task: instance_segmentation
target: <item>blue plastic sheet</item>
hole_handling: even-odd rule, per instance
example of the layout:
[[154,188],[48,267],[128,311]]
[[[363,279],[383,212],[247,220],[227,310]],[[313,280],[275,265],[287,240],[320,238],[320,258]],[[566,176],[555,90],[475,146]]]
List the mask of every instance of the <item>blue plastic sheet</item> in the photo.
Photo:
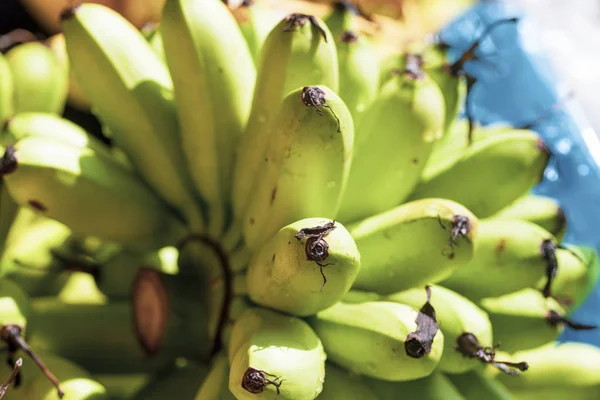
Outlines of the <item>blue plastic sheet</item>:
[[[594,148],[596,137],[579,116],[576,100],[565,101],[565,93],[561,93],[560,77],[553,68],[546,55],[528,50],[526,33],[531,34],[532,30],[524,30],[523,26],[528,23],[528,16],[516,6],[503,3],[482,1],[469,9],[441,31],[441,39],[451,45],[452,56],[457,57],[466,50],[491,22],[504,18],[520,17],[518,24],[505,24],[494,30],[478,49],[479,60],[470,61],[464,69],[478,79],[470,96],[471,113],[483,125],[499,122],[509,122],[516,125],[528,123],[545,114],[558,103],[563,102],[565,106],[533,126],[551,150],[552,156],[542,182],[534,188],[533,193],[544,195],[557,199],[567,215],[568,227],[564,243],[592,246],[600,252],[600,166],[596,160],[600,157],[599,150]],[[584,304],[572,313],[573,319],[600,326],[600,283],[590,295]],[[565,330],[559,340],[589,343],[600,347],[600,329],[588,331]]]

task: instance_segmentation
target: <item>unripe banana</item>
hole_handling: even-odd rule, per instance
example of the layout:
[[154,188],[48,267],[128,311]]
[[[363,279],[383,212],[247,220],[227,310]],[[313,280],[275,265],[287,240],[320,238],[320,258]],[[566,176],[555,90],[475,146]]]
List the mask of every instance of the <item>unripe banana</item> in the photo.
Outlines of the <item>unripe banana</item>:
[[284,226],[299,220],[316,216],[333,219],[337,214],[342,195],[346,187],[352,157],[354,134],[352,118],[343,101],[330,89],[324,86],[306,86],[292,91],[285,98],[281,107],[281,112],[273,125],[273,130],[264,157],[261,180],[257,184],[244,219],[244,242],[251,251],[256,249]]
[[553,244],[557,242],[548,231],[530,222],[518,220],[484,219],[479,221],[476,247],[470,262],[459,269],[440,284],[461,294],[473,300],[482,298],[499,296],[517,291],[529,287],[534,287],[544,276],[549,263],[545,258],[543,251],[547,243]]
[[178,136],[179,128],[173,95],[173,84],[167,68],[153,51],[141,32],[119,14],[107,7],[98,4],[82,3],[66,10],[61,15],[62,25],[72,70],[84,93],[94,106],[94,113],[110,131],[116,145],[124,151],[136,169],[152,188],[159,194],[178,212],[182,214],[192,231],[203,231],[204,220],[193,192],[191,180],[184,161]]
[[577,330],[584,330],[595,329],[595,326],[581,324],[568,319],[563,308],[553,298],[546,298],[536,289],[524,289],[517,292],[494,298],[485,298],[480,301],[480,305],[488,314],[493,326],[494,335],[501,343],[502,351],[513,352],[534,348],[553,341],[561,334],[565,327]]
[[236,398],[231,392],[228,387],[229,383],[229,375],[230,367],[228,359],[224,352],[220,352],[213,359],[211,368],[208,374],[203,381],[193,400],[236,400]]
[[442,136],[444,112],[443,96],[436,84],[417,65],[409,64],[406,69],[385,84],[377,98],[362,117],[360,125],[356,129],[355,149],[348,183],[337,218],[343,222],[349,223],[379,213],[387,211],[401,204],[412,191],[417,184],[435,140]]
[[8,325],[16,325],[21,327],[24,332],[27,328],[27,323],[31,313],[31,305],[29,297],[26,293],[20,286],[10,279],[5,277],[0,277],[0,327]]
[[251,399],[310,400],[317,398],[322,391],[325,374],[325,361],[326,357],[321,341],[317,335],[305,321],[264,309],[256,308],[247,311],[237,320],[234,326],[229,346],[229,354],[233,354],[229,376],[229,389],[238,400]]
[[67,100],[68,104],[83,112],[89,112],[92,106],[85,96],[81,88],[77,82],[71,69],[66,47],[65,37],[63,33],[58,33],[48,38],[46,42],[56,57],[61,66],[68,73],[68,91]]
[[12,197],[21,206],[34,208],[39,213],[65,224],[77,235],[92,235],[106,239],[146,246],[155,246],[159,243],[170,243],[185,234],[181,222],[173,217],[173,213],[134,175],[109,158],[88,148],[78,148],[43,137],[30,136],[20,140],[13,146],[9,146],[4,154],[4,180]]
[[600,351],[597,347],[590,344],[575,342],[567,342],[563,343],[552,343],[532,349],[515,353],[515,357],[526,357],[531,366],[530,371],[517,379],[501,376],[497,378],[510,389],[515,391],[519,399],[545,399],[560,400],[577,399],[587,400],[597,399],[600,393]]
[[540,226],[553,234],[558,241],[562,241],[567,229],[567,219],[563,210],[555,199],[549,197],[532,194],[526,194],[492,216],[493,218],[514,219],[519,219],[532,222]]
[[438,371],[434,371],[433,373],[426,377],[414,380],[399,382],[384,381],[365,377],[364,381],[371,391],[377,396],[377,400],[397,400],[401,396],[400,398],[425,400],[465,400],[456,387],[452,384],[448,378]]
[[548,149],[535,132],[519,130],[487,137],[473,143],[452,167],[427,180],[422,180],[413,193],[410,198],[417,199],[432,197],[442,197],[461,203],[480,218],[486,218],[496,213],[526,193],[541,180],[550,154]]
[[352,288],[385,294],[389,294],[415,287],[438,282],[445,279],[468,263],[473,255],[474,250],[473,243],[478,234],[478,220],[469,210],[457,203],[443,199],[425,199],[404,204],[388,211],[347,226],[358,247],[361,257],[361,268]]
[[14,47],[5,54],[12,73],[14,88],[14,109],[15,113],[31,111],[62,114],[67,99],[68,87],[68,70],[62,67],[53,52],[45,45],[40,42],[28,42]]
[[18,236],[13,237],[8,247],[4,251],[0,260],[0,275],[9,278],[19,285],[27,293],[33,297],[52,295],[56,295],[66,283],[69,277],[65,260],[56,256],[55,252],[60,249],[68,251],[73,238],[71,230],[66,226],[52,219],[44,218],[21,232]]
[[300,316],[312,315],[337,303],[352,286],[360,268],[360,255],[352,237],[343,225],[323,218],[307,218],[286,226],[260,248],[251,261],[247,273],[246,286],[249,298],[254,302],[265,307]]
[[[481,361],[476,358],[468,358],[459,349],[461,343],[459,339],[463,334],[468,332],[477,338],[482,347],[492,347],[492,325],[486,312],[466,298],[450,290],[440,286],[432,285],[430,302],[435,311],[437,320],[444,335],[444,350],[438,368],[443,372],[455,374],[463,373],[479,366]],[[417,309],[428,301],[427,294],[420,286],[408,290],[383,297],[383,301],[391,301],[407,305]]]
[[114,400],[131,399],[149,380],[151,376],[150,374],[138,373],[125,373],[123,374],[92,374],[93,379],[97,381],[105,387]]
[[257,3],[253,1],[244,1],[240,6],[235,8],[231,11],[239,27],[241,32],[244,37],[255,65],[259,64],[262,47],[268,35],[281,20],[281,15],[272,7],[266,6],[261,2]]
[[323,390],[316,399],[321,400],[336,400],[340,399],[351,400],[383,400],[383,398],[375,395],[375,392],[370,389],[364,381],[364,378],[330,362],[326,362],[325,367],[325,380],[323,386]]
[[410,334],[419,331],[418,317],[424,314],[409,306],[391,302],[376,301],[357,304],[339,303],[308,318],[309,322],[321,340],[329,360],[353,372],[379,379],[393,381],[406,381],[429,376],[439,363],[443,350],[444,337],[441,331],[431,332],[421,339]]
[[30,320],[29,343],[33,348],[57,353],[80,365],[93,373],[116,373],[149,372],[165,366],[183,353],[164,351],[150,356],[138,341],[132,319],[131,306],[126,302],[116,302],[104,304],[67,304],[54,298],[39,298],[32,301],[32,313]]
[[164,50],[164,45],[161,32],[159,28],[161,24],[153,22],[149,22],[142,27],[141,32],[143,33],[155,54],[165,63],[167,62],[166,57]]
[[256,77],[255,67],[247,45],[232,15],[222,1],[168,0],[163,11],[160,26],[167,62],[172,78],[178,115],[181,126],[181,143],[197,192],[208,203],[210,232],[215,238],[224,232],[226,205],[230,197],[230,185],[235,153],[248,119]]
[[464,396],[465,400],[511,400],[522,399],[519,397],[515,397],[507,387],[498,380],[492,377],[488,376],[480,370],[475,370],[460,374],[446,375],[450,381],[460,392]]
[[160,372],[157,376],[152,379],[132,397],[132,400],[162,400],[170,398],[177,399],[192,399],[198,391],[209,372],[207,366],[199,363],[187,362],[184,366],[174,366],[166,372]]
[[[48,138],[76,148],[83,149],[88,148],[107,157],[111,157],[116,161],[121,161],[112,155],[112,150],[105,144],[97,138],[75,123],[59,116],[47,113],[33,112],[24,112],[16,115],[8,120],[4,127],[0,137],[3,146],[8,146],[16,141],[32,136]],[[123,166],[130,167],[124,163]]]
[[[271,31],[264,42],[257,70],[257,78],[249,120],[237,152],[237,159],[233,175],[232,200],[234,219],[238,219],[243,217],[256,184],[264,179],[262,172],[264,155],[278,128],[276,122],[284,97],[291,91],[303,87],[322,85],[334,92],[338,91],[339,83],[337,54],[333,37],[324,22],[313,16],[301,14],[290,14],[281,20]],[[328,116],[330,110],[323,110]],[[237,235],[234,229],[231,234]]]
[[15,93],[14,80],[10,66],[6,58],[3,54],[0,54],[0,124],[4,124],[7,119],[15,114],[15,108],[14,99]]
[[103,305],[108,303],[107,297],[99,290],[93,277],[89,273],[78,271],[74,271],[70,273],[69,278],[60,292],[54,298],[66,304],[82,304]]
[[[4,182],[0,178],[0,255],[4,252],[6,248],[8,236],[11,230],[11,228],[18,215],[20,207],[14,200],[10,194]],[[0,265],[0,273],[2,269]]]

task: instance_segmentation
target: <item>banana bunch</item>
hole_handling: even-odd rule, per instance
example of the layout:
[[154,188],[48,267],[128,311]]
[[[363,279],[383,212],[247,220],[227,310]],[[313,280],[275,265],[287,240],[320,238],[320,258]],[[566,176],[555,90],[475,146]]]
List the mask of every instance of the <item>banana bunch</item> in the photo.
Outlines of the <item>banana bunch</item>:
[[[572,381],[555,385],[557,393],[598,389],[600,366],[589,363],[590,372],[582,373],[580,353],[537,353],[539,347],[550,346],[564,329],[587,330],[596,328],[570,316],[597,282],[600,272],[596,250],[562,242],[567,226],[567,213],[552,199],[529,193],[542,178],[552,152],[533,130],[506,125],[473,127],[460,117],[469,86],[463,70],[479,43],[493,28],[516,20],[494,22],[459,60],[451,62],[444,42],[419,42],[408,52],[380,62],[374,55],[373,41],[357,29],[358,10],[348,2],[337,2],[324,17],[297,12],[280,15],[266,4],[213,0],[166,0],[159,20],[140,29],[106,6],[90,3],[73,4],[60,13],[61,32],[49,44],[56,53],[37,42],[21,44],[0,59],[0,174],[2,181],[0,211],[4,247],[0,260],[0,339],[8,348],[7,362],[0,375],[0,398],[30,399],[176,398],[186,400],[249,399],[309,400],[316,399],[506,399],[548,395],[538,368],[574,376]],[[102,141],[60,115],[66,101],[77,101],[97,117],[110,141]],[[36,57],[52,79],[26,77]]]

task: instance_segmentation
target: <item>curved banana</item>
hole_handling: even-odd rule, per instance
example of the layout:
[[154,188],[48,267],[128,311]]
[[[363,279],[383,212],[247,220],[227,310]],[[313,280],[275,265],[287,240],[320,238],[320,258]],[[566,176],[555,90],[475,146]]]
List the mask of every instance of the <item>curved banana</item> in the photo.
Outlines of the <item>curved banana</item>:
[[15,93],[14,80],[10,66],[6,58],[3,54],[0,54],[0,124],[3,125],[8,118],[14,115],[15,111],[14,97]]
[[444,350],[438,368],[445,373],[458,374],[474,369],[480,365],[480,359],[467,357],[462,353],[469,350],[460,348],[461,343],[460,339],[463,334],[470,333],[476,337],[481,346],[490,348],[493,344],[492,325],[486,312],[466,298],[450,290],[438,285],[430,285],[431,297],[428,301],[426,292],[420,287],[415,288],[383,297],[382,300],[395,302],[407,305],[417,309],[427,302],[435,309],[436,318],[444,335]]
[[320,400],[336,400],[340,399],[351,400],[384,400],[381,396],[376,396],[375,392],[370,389],[365,382],[363,377],[353,373],[330,362],[326,362],[325,367],[325,380],[323,384],[323,389],[317,398]]
[[81,88],[77,82],[71,69],[66,47],[65,37],[63,33],[58,33],[53,35],[46,40],[47,45],[53,52],[61,66],[68,73],[68,85],[67,104],[83,112],[90,112],[92,106],[84,94]]
[[558,241],[562,241],[567,229],[567,218],[564,211],[560,206],[557,200],[544,196],[532,194],[528,194],[515,201],[492,216],[493,218],[514,219],[519,219],[532,222],[542,227],[552,234]]
[[322,390],[325,374],[325,355],[321,341],[317,335],[305,321],[261,308],[248,309],[235,323],[229,345],[229,353],[231,357],[231,366],[229,376],[229,389],[238,400],[254,399],[258,393],[262,399],[299,400],[311,400],[316,398]]
[[281,111],[273,126],[273,130],[265,153],[261,178],[252,194],[244,220],[243,232],[245,245],[251,250],[255,250],[284,226],[298,220],[317,216],[321,218],[336,218],[342,195],[346,187],[353,152],[354,134],[352,118],[345,104],[331,89],[324,86],[306,86],[292,91],[285,98],[281,107]]
[[475,370],[460,374],[446,375],[450,381],[460,392],[464,396],[465,400],[513,400],[522,398],[514,396],[506,386],[498,380],[492,377],[488,376],[480,370]]
[[256,77],[255,67],[247,45],[234,18],[223,1],[168,0],[165,5],[159,28],[161,33],[167,62],[173,81],[175,99],[181,130],[181,143],[191,175],[198,193],[207,204],[209,211],[209,231],[215,238],[223,233],[230,194],[230,184],[236,151],[249,116]]
[[353,372],[378,379],[392,381],[408,381],[429,376],[438,365],[443,353],[444,336],[441,331],[428,332],[424,337],[415,337],[411,334],[419,330],[418,318],[421,314],[418,310],[406,305],[391,302],[377,301],[358,304],[339,303],[308,318],[308,321],[322,341],[328,360]]
[[8,325],[16,325],[22,327],[23,333],[28,328],[27,324],[31,314],[31,304],[30,299],[24,290],[19,285],[9,278],[4,277],[0,277],[0,327]]
[[[9,164],[4,165],[3,178],[11,195],[20,206],[30,207],[48,217],[65,224],[77,235],[90,235],[140,246],[155,246],[162,242],[171,243],[186,234],[180,221],[175,218],[172,213],[137,177],[114,161],[88,148],[78,148],[43,137],[30,136],[19,140],[4,153],[5,163],[9,160],[14,167],[6,169]],[[87,212],[93,208],[93,213]]]
[[92,3],[82,3],[66,10],[61,15],[62,25],[72,70],[85,95],[94,106],[93,110],[103,124],[107,126],[116,145],[126,153],[135,168],[154,190],[164,198],[186,221],[192,231],[204,231],[204,218],[194,195],[191,180],[184,161],[179,139],[179,127],[173,94],[173,85],[168,69],[154,52],[142,34],[121,15],[107,7]]
[[196,362],[186,361],[186,365],[180,366],[174,365],[171,369],[161,372],[149,380],[150,381],[133,396],[131,400],[162,400],[166,398],[188,399],[192,399],[198,391],[209,372],[208,366]]
[[398,75],[394,77],[383,86],[377,98],[361,118],[361,123],[356,129],[355,149],[347,185],[337,218],[345,224],[379,213],[387,211],[401,204],[417,185],[423,168],[435,142],[442,134],[444,113],[443,96],[434,81],[421,71],[419,66],[411,63]]
[[[249,120],[237,150],[237,157],[233,172],[232,201],[234,219],[242,219],[256,184],[262,180],[263,161],[265,153],[277,129],[276,121],[284,98],[290,91],[303,87],[322,85],[337,93],[339,85],[337,54],[333,37],[324,22],[317,17],[301,14],[290,14],[284,18],[271,30],[262,47],[260,61],[257,67],[257,77]],[[238,235],[234,228],[231,234]],[[330,110],[324,110],[327,116]]]
[[475,250],[469,263],[460,268],[440,284],[461,294],[472,300],[488,297],[500,296],[529,287],[534,287],[540,279],[544,277],[549,264],[544,254],[545,244],[555,244],[556,240],[549,232],[531,222],[518,220],[484,219],[479,221]]
[[4,182],[0,178],[0,254],[5,251],[9,234],[12,226],[18,216],[20,208],[11,196]]
[[281,17],[279,13],[271,7],[267,6],[261,2],[257,3],[253,1],[244,1],[242,4],[231,11],[236,21],[245,40],[255,65],[259,65],[263,45],[267,37],[276,25],[281,21]]
[[14,89],[14,107],[15,113],[31,111],[62,114],[67,100],[68,88],[68,70],[62,66],[52,51],[45,45],[40,42],[29,42],[18,45],[7,52],[6,57],[12,73]]
[[20,232],[15,232],[9,244],[5,249],[0,259],[0,276],[7,277],[14,281],[29,295],[33,297],[57,295],[66,283],[69,277],[67,267],[62,258],[56,256],[55,252],[60,249],[69,250],[74,238],[70,229],[60,222],[48,218],[44,218]]
[[448,378],[438,371],[435,371],[427,377],[409,381],[395,382],[379,380],[365,377],[364,381],[371,391],[377,396],[377,400],[397,400],[399,395],[403,398],[425,400],[466,400]]
[[517,357],[526,357],[531,365],[530,371],[517,379],[502,376],[498,378],[502,383],[515,393],[518,399],[533,400],[564,400],[573,399],[590,400],[597,399],[600,393],[600,351],[597,347],[590,344],[575,342],[565,342],[563,343],[552,343],[532,349],[518,352],[513,355]]
[[229,383],[229,375],[230,367],[228,359],[224,352],[219,353],[213,358],[212,365],[209,372],[204,379],[199,389],[194,398],[194,400],[236,400],[236,398],[231,392],[228,387]]
[[536,133],[532,131],[517,130],[497,135],[491,135],[475,142],[463,153],[460,159],[450,168],[426,180],[422,180],[409,198],[413,200],[431,197],[441,197],[456,201],[468,208],[479,218],[486,218],[496,213],[526,193],[541,180],[550,154],[548,149]]
[[307,218],[284,227],[272,238],[261,247],[250,262],[247,273],[246,286],[249,298],[255,303],[266,307],[299,316],[308,316],[334,305],[349,291],[360,268],[360,255],[352,237],[344,226],[334,221],[318,218]]
[[596,329],[595,326],[581,324],[568,319],[563,308],[552,298],[546,298],[536,289],[524,289],[517,292],[498,297],[482,299],[479,304],[487,312],[492,323],[495,338],[501,341],[502,351],[513,352],[534,348],[553,341],[560,335],[565,328],[580,330]]
[[459,204],[448,200],[440,199],[425,199],[405,204],[388,211],[347,226],[348,230],[354,239],[361,255],[361,267],[352,289],[389,294],[415,287],[441,281],[462,268],[470,261],[474,251],[474,241],[477,241],[478,220],[471,212]]

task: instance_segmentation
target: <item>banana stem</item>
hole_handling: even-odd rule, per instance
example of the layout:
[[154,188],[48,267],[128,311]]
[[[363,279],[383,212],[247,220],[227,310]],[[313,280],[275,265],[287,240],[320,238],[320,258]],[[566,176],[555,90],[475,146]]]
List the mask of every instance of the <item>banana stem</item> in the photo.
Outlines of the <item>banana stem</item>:
[[22,358],[20,358],[14,363],[14,367],[12,372],[5,384],[1,385],[0,386],[0,399],[2,399],[8,390],[11,384],[16,380],[18,376],[23,362]]

